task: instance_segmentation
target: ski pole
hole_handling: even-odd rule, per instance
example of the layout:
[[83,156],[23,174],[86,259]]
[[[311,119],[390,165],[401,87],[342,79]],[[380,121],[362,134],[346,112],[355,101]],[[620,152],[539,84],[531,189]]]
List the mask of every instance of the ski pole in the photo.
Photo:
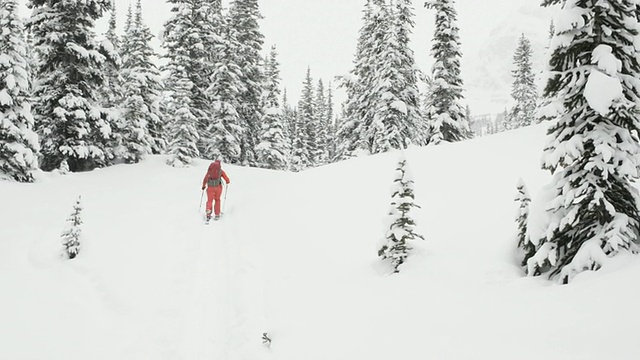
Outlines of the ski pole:
[[224,209],[226,204],[226,200],[228,191],[228,184],[225,184],[224,196],[224,200],[222,206],[222,213],[224,213]]
[[203,188],[201,195],[199,207],[198,211],[200,211],[202,205],[202,201],[204,192],[204,190]]

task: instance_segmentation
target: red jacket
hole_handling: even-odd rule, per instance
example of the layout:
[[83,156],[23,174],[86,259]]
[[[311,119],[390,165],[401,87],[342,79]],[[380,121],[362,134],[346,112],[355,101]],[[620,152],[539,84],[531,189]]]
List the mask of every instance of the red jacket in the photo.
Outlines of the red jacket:
[[[202,186],[203,190],[207,185],[207,181],[210,179],[209,178],[213,176],[213,171],[216,165],[215,162],[214,162],[210,164],[206,174],[205,175],[203,181]],[[221,173],[221,176],[228,185],[230,182],[229,178],[225,172],[224,170],[220,169]],[[217,186],[222,186],[222,184],[221,184]],[[218,164],[217,164],[218,167],[220,165]]]

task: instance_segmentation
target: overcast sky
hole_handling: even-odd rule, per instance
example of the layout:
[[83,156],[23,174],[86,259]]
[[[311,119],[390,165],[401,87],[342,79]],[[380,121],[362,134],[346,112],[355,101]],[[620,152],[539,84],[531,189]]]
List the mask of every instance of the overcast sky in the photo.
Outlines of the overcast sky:
[[[297,102],[308,65],[315,81],[321,77],[326,84],[336,76],[346,74],[351,68],[365,0],[265,0],[259,2],[260,10],[264,18],[260,23],[265,39],[264,53],[268,51],[271,45],[277,45],[281,67],[282,85],[288,89],[290,102]],[[475,114],[502,111],[509,98],[512,58],[521,32],[533,40],[537,67],[541,66],[551,11],[540,8],[538,0],[457,0],[456,4],[463,53],[462,74],[465,83],[467,100]],[[417,64],[420,69],[429,72],[432,62],[429,55],[433,30],[434,11],[423,8],[424,1],[415,1],[414,5],[416,9],[416,25],[412,42]],[[162,0],[142,0],[143,15],[147,24],[155,35],[161,34],[164,22],[169,18],[172,5]],[[135,0],[116,0],[117,22],[120,29],[124,26],[126,10],[130,3],[135,6]],[[97,34],[103,33],[106,27],[106,18],[98,23]],[[160,51],[158,40],[152,44]],[[29,11],[25,10],[23,15],[28,16]],[[225,7],[229,3],[223,0]]]

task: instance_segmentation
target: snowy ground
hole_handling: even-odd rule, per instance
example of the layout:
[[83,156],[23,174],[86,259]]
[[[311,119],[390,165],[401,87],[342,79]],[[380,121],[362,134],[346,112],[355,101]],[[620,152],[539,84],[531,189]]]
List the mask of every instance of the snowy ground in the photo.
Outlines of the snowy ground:
[[[66,175],[43,174],[37,184],[0,183],[0,290],[0,360],[52,359],[188,360],[207,359],[347,360],[360,359],[520,359],[639,360],[640,348],[636,345],[640,316],[632,303],[639,297],[640,259],[629,256],[617,257],[598,272],[579,274],[571,285],[561,286],[542,278],[525,278],[514,262],[516,182],[522,176],[533,196],[549,179],[539,168],[545,128],[538,126],[465,142],[405,152],[415,179],[416,202],[423,208],[414,214],[425,241],[416,241],[414,252],[398,275],[386,275],[376,255],[382,236],[398,152],[358,159],[294,174],[224,166],[231,179],[223,220],[204,226],[199,206],[201,180],[209,162],[201,161],[191,168],[175,169],[164,165],[164,157],[152,157],[139,165],[122,165],[86,173]],[[60,236],[77,196],[82,194],[83,247],[77,260],[60,260]],[[261,343],[264,331],[272,340],[270,348]]]

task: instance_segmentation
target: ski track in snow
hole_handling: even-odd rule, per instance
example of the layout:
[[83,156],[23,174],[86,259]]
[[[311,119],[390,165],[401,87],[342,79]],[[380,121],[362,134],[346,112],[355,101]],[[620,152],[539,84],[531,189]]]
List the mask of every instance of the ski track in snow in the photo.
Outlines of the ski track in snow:
[[[234,212],[235,206],[230,204],[219,221],[211,220],[208,225],[202,224],[199,238],[189,248],[192,259],[189,270],[182,279],[188,282],[188,305],[182,319],[181,339],[177,359],[189,360],[208,359],[263,359],[264,351],[259,349],[262,333],[258,325],[264,314],[262,281],[253,281],[261,276],[259,268],[254,265],[259,259],[254,251],[247,251],[237,230],[243,225]],[[241,194],[243,189],[233,189]]]
[[183,345],[181,349],[185,359],[223,358],[223,354],[214,354],[212,345],[217,341],[223,342],[225,334],[216,333],[213,324],[228,323],[227,314],[224,310],[227,306],[222,306],[220,294],[227,293],[228,283],[228,271],[225,257],[221,255],[224,251],[224,239],[217,237],[213,228],[219,224],[211,224],[204,226],[197,241],[197,247],[193,258],[194,262],[191,275],[184,279],[190,279],[188,308],[183,320],[186,329],[182,332],[183,340]]

